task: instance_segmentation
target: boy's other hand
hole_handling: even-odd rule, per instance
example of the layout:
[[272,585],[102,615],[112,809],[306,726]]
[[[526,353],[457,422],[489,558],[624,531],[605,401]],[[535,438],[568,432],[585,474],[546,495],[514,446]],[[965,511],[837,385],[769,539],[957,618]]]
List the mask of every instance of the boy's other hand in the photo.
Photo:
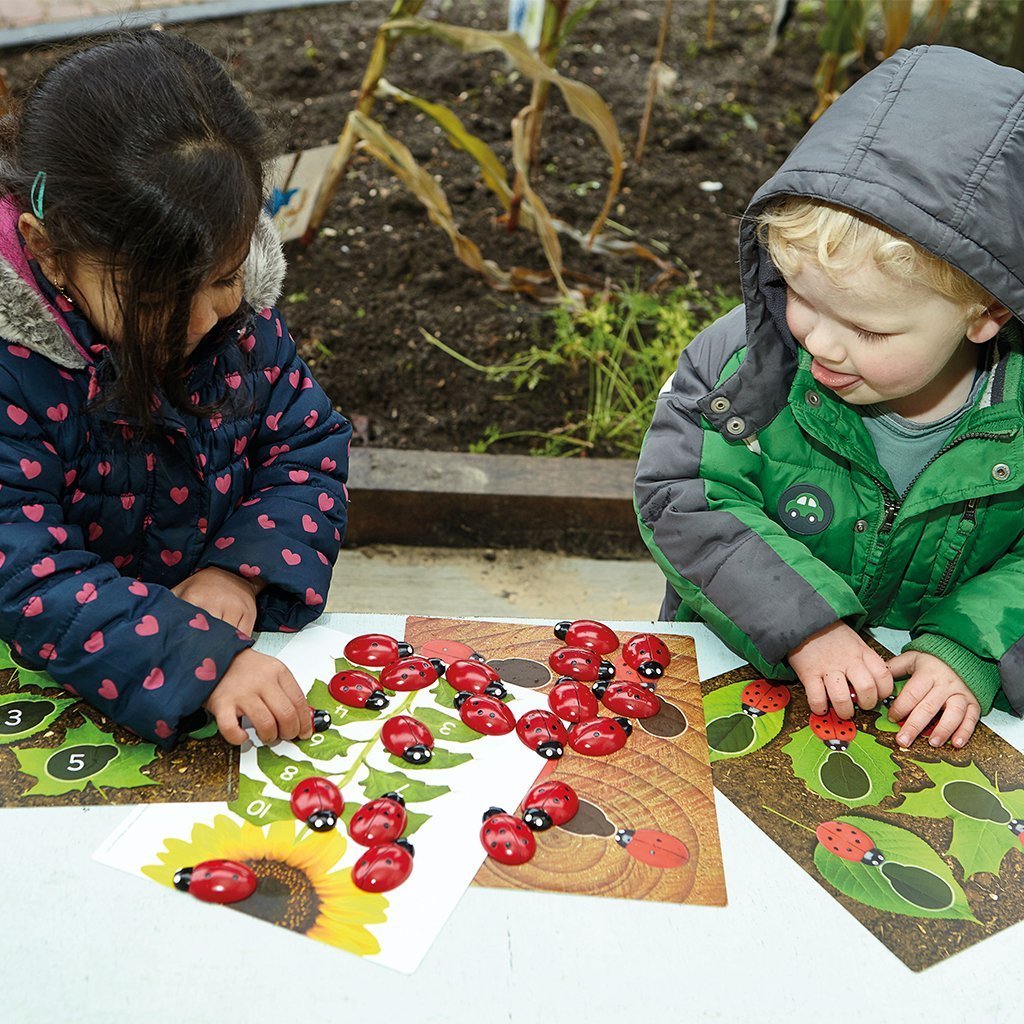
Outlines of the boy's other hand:
[[251,581],[233,573],[214,567],[208,567],[197,572],[172,588],[172,592],[178,597],[227,622],[247,634],[252,634],[257,614],[256,595],[261,585],[257,580]]
[[940,747],[951,738],[953,747],[963,747],[971,736],[981,716],[980,704],[973,693],[956,673],[942,660],[930,654],[912,651],[894,657],[888,664],[894,677],[909,677],[889,710],[889,720],[903,723],[896,741],[903,748],[909,747],[927,725],[941,712],[941,717],[931,731],[928,742],[934,747]]
[[825,714],[830,703],[840,718],[849,719],[855,714],[850,689],[855,693],[858,706],[863,709],[870,709],[893,692],[893,676],[883,659],[851,628],[842,622],[836,622],[814,634],[788,653],[788,661],[805,690],[811,713]]
[[244,715],[252,723],[261,741],[268,745],[279,739],[308,739],[312,734],[312,716],[305,696],[289,669],[278,659],[247,649],[237,654],[204,705],[213,716],[224,739],[231,744],[242,744],[247,738],[247,733],[238,722]]

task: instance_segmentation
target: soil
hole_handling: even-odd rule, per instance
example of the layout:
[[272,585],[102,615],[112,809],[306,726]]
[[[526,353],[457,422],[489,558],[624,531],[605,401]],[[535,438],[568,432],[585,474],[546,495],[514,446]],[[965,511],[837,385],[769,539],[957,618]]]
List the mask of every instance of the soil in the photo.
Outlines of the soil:
[[[586,372],[556,366],[535,390],[510,397],[510,383],[490,383],[422,339],[424,328],[478,363],[493,364],[552,338],[554,327],[543,306],[525,297],[494,291],[457,260],[444,233],[429,223],[419,202],[381,165],[360,154],[336,193],[319,237],[308,247],[291,242],[282,307],[304,355],[339,409],[354,421],[357,445],[464,451],[494,427],[506,432],[556,430],[585,407]],[[816,40],[824,19],[822,4],[802,3],[776,53],[765,53],[773,3],[717,2],[712,44],[708,45],[707,0],[675,0],[664,62],[677,76],[656,105],[641,166],[628,166],[612,216],[645,244],[654,244],[679,271],[706,290],[739,291],[735,251],[736,222],[752,192],[771,174],[804,131],[815,100],[811,84],[820,54]],[[351,108],[375,37],[391,3],[356,2],[198,23],[174,28],[220,55],[276,132],[280,153],[332,143]],[[579,23],[559,57],[558,71],[596,88],[612,110],[627,154],[633,153],[663,6],[655,0],[614,0],[600,4]],[[434,38],[404,38],[391,57],[388,79],[429,100],[445,102],[510,165],[509,124],[529,98],[529,83],[515,75],[502,55],[465,56]],[[497,222],[501,209],[466,155],[454,152],[421,114],[380,101],[373,112],[430,173],[440,178],[464,233],[502,267],[546,268],[540,244],[522,230],[511,234]],[[532,182],[554,215],[585,229],[600,207],[610,167],[589,129],[570,116],[559,96],[553,94],[545,124],[541,168]],[[938,40],[1002,59],[1011,34],[1004,5],[982,4],[973,22],[964,20],[971,5],[960,4],[949,15]],[[566,266],[610,286],[653,283],[658,271],[650,262],[595,257],[566,242]],[[422,16],[485,29],[503,29],[505,0],[426,0]],[[0,65],[16,93],[53,58],[46,48],[0,53]],[[493,451],[528,451],[530,440],[500,442]],[[720,182],[719,191],[702,190],[701,182]]]

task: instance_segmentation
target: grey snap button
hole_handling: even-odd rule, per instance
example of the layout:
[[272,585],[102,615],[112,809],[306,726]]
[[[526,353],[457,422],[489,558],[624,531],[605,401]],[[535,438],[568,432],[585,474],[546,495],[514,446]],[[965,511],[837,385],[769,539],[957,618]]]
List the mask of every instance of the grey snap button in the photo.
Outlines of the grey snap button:
[[745,429],[745,421],[739,417],[731,417],[726,423],[726,430],[731,434],[738,436],[743,434]]
[[999,463],[992,467],[991,474],[994,479],[998,481],[1006,481],[1011,475],[1011,469],[1007,464]]
[[855,522],[854,527],[855,532],[860,533],[865,532],[868,526],[867,520],[860,519]]
[[729,399],[723,396],[718,396],[711,400],[711,410],[717,413],[723,413],[729,410],[731,403]]
[[820,394],[812,390],[810,390],[805,393],[805,401],[810,405],[814,407],[820,406],[822,401]]

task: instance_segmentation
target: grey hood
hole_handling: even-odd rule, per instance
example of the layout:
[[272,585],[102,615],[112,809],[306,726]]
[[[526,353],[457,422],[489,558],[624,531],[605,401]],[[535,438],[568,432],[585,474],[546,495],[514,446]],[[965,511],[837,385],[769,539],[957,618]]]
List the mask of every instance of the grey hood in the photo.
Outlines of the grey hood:
[[[786,195],[810,196],[870,216],[960,269],[1024,320],[1024,74],[962,50],[948,47],[921,47],[896,53],[837,100],[802,139],[778,171],[754,194],[740,228],[740,264],[746,314],[747,357],[738,372],[698,403],[706,417],[728,436],[749,436],[772,420],[782,404],[765,402],[766,396],[785,396],[796,365],[796,347],[784,321],[784,294],[778,274],[756,239],[754,217],[771,201]],[[716,412],[711,405],[716,396],[728,398],[728,413]]]

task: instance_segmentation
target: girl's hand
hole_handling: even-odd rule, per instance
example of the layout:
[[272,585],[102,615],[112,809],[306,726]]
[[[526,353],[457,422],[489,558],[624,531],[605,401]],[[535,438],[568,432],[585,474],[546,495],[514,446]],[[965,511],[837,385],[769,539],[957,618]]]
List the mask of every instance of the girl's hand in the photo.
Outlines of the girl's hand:
[[247,634],[252,634],[257,614],[256,597],[263,585],[256,578],[252,581],[219,568],[209,567],[199,571],[172,588],[172,592],[178,597],[229,623]]
[[883,659],[865,643],[855,631],[844,623],[837,622],[814,634],[788,653],[788,661],[805,690],[811,712],[820,715],[826,712],[830,703],[840,718],[852,719],[854,708],[850,690],[854,690],[859,708],[870,709],[893,692],[893,676]]
[[252,723],[261,741],[268,745],[279,739],[308,739],[312,734],[312,715],[304,694],[289,669],[278,659],[247,649],[236,656],[204,705],[216,720],[219,730],[226,741],[233,744],[242,744],[247,738],[247,733],[238,722],[244,715]]
[[897,736],[897,743],[904,748],[909,747],[927,725],[941,712],[941,716],[928,738],[931,746],[939,747],[952,737],[952,745],[957,748],[965,746],[981,716],[980,704],[971,690],[945,662],[930,654],[911,651],[895,657],[887,664],[895,677],[909,677],[889,710],[889,720],[895,722],[905,720]]

